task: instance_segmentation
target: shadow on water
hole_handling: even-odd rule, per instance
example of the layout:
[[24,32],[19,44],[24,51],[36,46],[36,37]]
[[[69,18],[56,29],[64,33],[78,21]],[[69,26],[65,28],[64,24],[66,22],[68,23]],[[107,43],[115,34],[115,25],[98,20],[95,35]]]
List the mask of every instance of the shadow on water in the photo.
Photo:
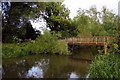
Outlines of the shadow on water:
[[74,55],[69,56],[49,55],[37,55],[27,56],[20,58],[4,59],[3,60],[3,78],[68,78],[68,80],[72,80],[69,78],[84,78],[88,77],[88,73],[89,65],[91,62],[91,61],[94,57],[94,56],[90,50],[86,49],[81,49],[77,50],[79,52],[73,53]]

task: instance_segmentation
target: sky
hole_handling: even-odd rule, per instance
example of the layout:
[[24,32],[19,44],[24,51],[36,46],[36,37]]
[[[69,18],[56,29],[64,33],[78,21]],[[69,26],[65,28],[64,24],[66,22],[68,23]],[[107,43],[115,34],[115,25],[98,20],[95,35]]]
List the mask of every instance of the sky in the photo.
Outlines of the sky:
[[89,9],[90,7],[95,5],[98,11],[101,11],[101,9],[104,5],[105,6],[110,10],[111,10],[115,13],[118,14],[118,3],[120,0],[64,0],[63,4],[65,4],[65,8],[66,7],[70,10],[71,14],[70,12],[70,18],[72,18],[76,16],[77,15],[77,11],[79,8],[84,9]]
[[[92,6],[96,6],[97,10],[100,11],[102,10],[100,9],[104,6],[106,6],[108,9],[113,11],[113,13],[118,14],[118,3],[120,0],[64,0],[63,4],[66,5],[64,6],[70,10],[70,16],[69,14],[70,18],[74,19],[73,18],[77,15],[77,11],[79,8],[84,9],[85,9],[85,10],[90,8]],[[31,22],[34,28],[39,29],[37,30],[43,31],[46,27],[45,23],[46,22],[42,21],[38,23],[35,23]]]

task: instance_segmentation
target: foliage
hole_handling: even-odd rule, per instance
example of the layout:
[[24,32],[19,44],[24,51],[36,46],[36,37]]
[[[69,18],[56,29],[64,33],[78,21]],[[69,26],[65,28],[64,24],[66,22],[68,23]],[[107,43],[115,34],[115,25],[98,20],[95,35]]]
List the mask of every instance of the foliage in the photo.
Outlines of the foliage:
[[[70,21],[69,16],[69,12],[70,12],[67,8],[66,9],[64,5],[62,5],[62,2],[32,2],[2,2],[2,8],[3,12],[2,17],[2,24],[3,22],[2,26],[3,42],[12,42],[13,38],[13,36],[24,40],[24,39],[28,39],[29,34],[30,35],[31,35],[33,39],[35,39],[36,38],[35,33],[35,32],[30,25],[26,24],[28,23],[28,21],[32,20],[38,22],[40,18],[45,19],[43,20],[47,23],[47,27],[53,31],[66,31],[71,24]],[[32,36],[31,34],[32,34],[34,35]],[[26,34],[27,36],[25,36]],[[31,28],[28,28],[29,27]],[[31,32],[28,32],[29,31]]]
[[119,41],[120,37],[119,30],[120,32],[119,26],[120,22],[119,24],[119,17],[114,14],[110,11],[104,7],[103,6],[102,15],[102,21],[101,25],[105,31],[106,35],[105,33],[104,35],[114,36],[114,40],[110,41],[111,45],[110,44],[109,55],[98,55],[93,61],[91,65],[90,63],[90,78],[113,78],[117,79],[120,78],[119,74],[120,76],[120,44],[119,46],[120,40]]
[[47,25],[51,30],[52,31],[58,31],[65,30],[69,25],[70,27],[70,23],[69,19],[70,21],[69,17],[69,13],[70,13],[69,9],[65,8],[64,4],[63,6],[62,3],[58,2],[60,3],[55,3],[54,2],[46,4],[46,10],[45,8],[46,12],[46,16],[44,16],[45,19],[47,23]]
[[79,34],[77,35],[82,36],[113,36],[116,32],[117,27],[118,29],[117,22],[117,15],[116,15],[111,11],[109,10],[105,7],[102,8],[102,11],[98,12],[100,11],[97,11],[96,7],[92,6],[94,7],[92,7],[88,10],[83,10],[79,9],[78,11],[78,15],[73,19],[73,21],[76,27],[76,32],[77,30]]
[[45,31],[44,35],[42,35],[36,38],[36,40],[32,40],[28,42],[21,43],[15,44],[3,44],[2,49],[3,53],[2,51],[2,55],[4,58],[9,57],[16,57],[23,56],[31,54],[42,54],[40,53],[45,54],[58,54],[69,55],[68,47],[66,43],[65,45],[65,42],[60,40],[58,40],[59,33],[58,36],[57,34],[53,32],[53,33],[48,32],[50,31]]
[[18,57],[28,55],[28,51],[25,50],[24,47],[26,45],[22,44],[3,44],[2,47],[2,57],[5,58],[14,57]]
[[92,63],[91,65],[90,63],[90,78],[117,78],[115,79],[120,78],[119,74],[120,76],[120,55],[118,54],[112,54],[112,53],[108,55],[99,55],[96,57],[95,58]]
[[[49,31],[45,31],[44,35],[40,36],[34,41],[33,42],[28,44],[27,46],[27,50],[32,52],[33,53],[38,53],[36,54],[42,53],[56,54],[54,53],[62,54],[66,54],[66,56],[69,52],[68,53],[68,48],[67,44],[66,44],[62,41],[58,40],[57,36],[54,32],[52,35]],[[35,47],[32,47],[33,46]]]
[[[28,4],[24,2],[25,3],[21,3],[9,2],[11,3],[7,2],[2,2],[2,11],[3,9],[2,18],[2,33],[3,37],[2,38],[3,42],[12,42],[13,38],[13,37],[17,37],[18,38],[24,35],[21,34],[27,30],[25,29],[24,28],[21,32],[21,28],[19,27],[21,27],[28,21],[28,17],[31,17],[29,16],[33,14],[29,14],[36,9],[33,8],[29,6],[31,6],[35,4],[31,3]],[[25,35],[26,33],[23,34]]]

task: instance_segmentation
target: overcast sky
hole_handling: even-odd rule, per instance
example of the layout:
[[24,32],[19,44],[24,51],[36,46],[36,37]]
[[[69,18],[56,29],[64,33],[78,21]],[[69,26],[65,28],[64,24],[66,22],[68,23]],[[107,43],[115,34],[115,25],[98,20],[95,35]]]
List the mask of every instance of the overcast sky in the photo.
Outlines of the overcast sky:
[[70,11],[70,13],[71,11],[70,16],[72,19],[74,17],[78,14],[76,13],[79,8],[84,9],[89,9],[91,6],[96,5],[96,6],[99,12],[100,10],[101,12],[101,8],[104,6],[106,6],[108,9],[113,10],[114,13],[118,14],[118,3],[120,0],[64,0],[63,4],[65,4],[65,5]]

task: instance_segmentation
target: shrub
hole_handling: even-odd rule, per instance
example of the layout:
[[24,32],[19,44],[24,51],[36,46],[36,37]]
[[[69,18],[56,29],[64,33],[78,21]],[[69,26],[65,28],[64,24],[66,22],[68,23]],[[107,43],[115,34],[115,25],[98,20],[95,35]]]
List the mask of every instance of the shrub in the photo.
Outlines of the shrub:
[[30,43],[28,43],[27,48],[27,50],[31,51],[31,52],[39,54],[40,53],[46,53],[53,54],[57,53],[62,54],[66,54],[67,55],[69,53],[67,44],[66,44],[62,41],[58,40],[58,38],[56,34],[54,33],[51,34],[50,32],[46,31],[44,34],[44,35],[38,37],[34,42]]
[[58,41],[58,36],[57,34],[53,32],[54,33],[49,33],[51,32],[47,31],[43,34],[45,35],[42,35],[36,38],[36,40],[32,41],[34,40],[32,40],[28,42],[22,43],[12,44],[14,43],[10,44],[3,44],[2,49],[2,55],[4,58],[9,57],[18,57],[27,55],[32,53],[33,54],[42,54],[40,53],[49,54],[57,54],[55,53],[60,54],[68,55],[69,53],[67,43],[66,45],[63,41],[59,40]]
[[3,44],[2,47],[2,56],[3,58],[12,57],[18,57],[23,56],[28,54],[28,52],[24,50],[24,47],[23,49],[22,44],[18,45],[20,44]]
[[112,54],[112,53],[108,55],[98,55],[93,61],[91,65],[90,63],[90,78],[120,78],[119,74],[120,76],[120,55],[118,54]]

